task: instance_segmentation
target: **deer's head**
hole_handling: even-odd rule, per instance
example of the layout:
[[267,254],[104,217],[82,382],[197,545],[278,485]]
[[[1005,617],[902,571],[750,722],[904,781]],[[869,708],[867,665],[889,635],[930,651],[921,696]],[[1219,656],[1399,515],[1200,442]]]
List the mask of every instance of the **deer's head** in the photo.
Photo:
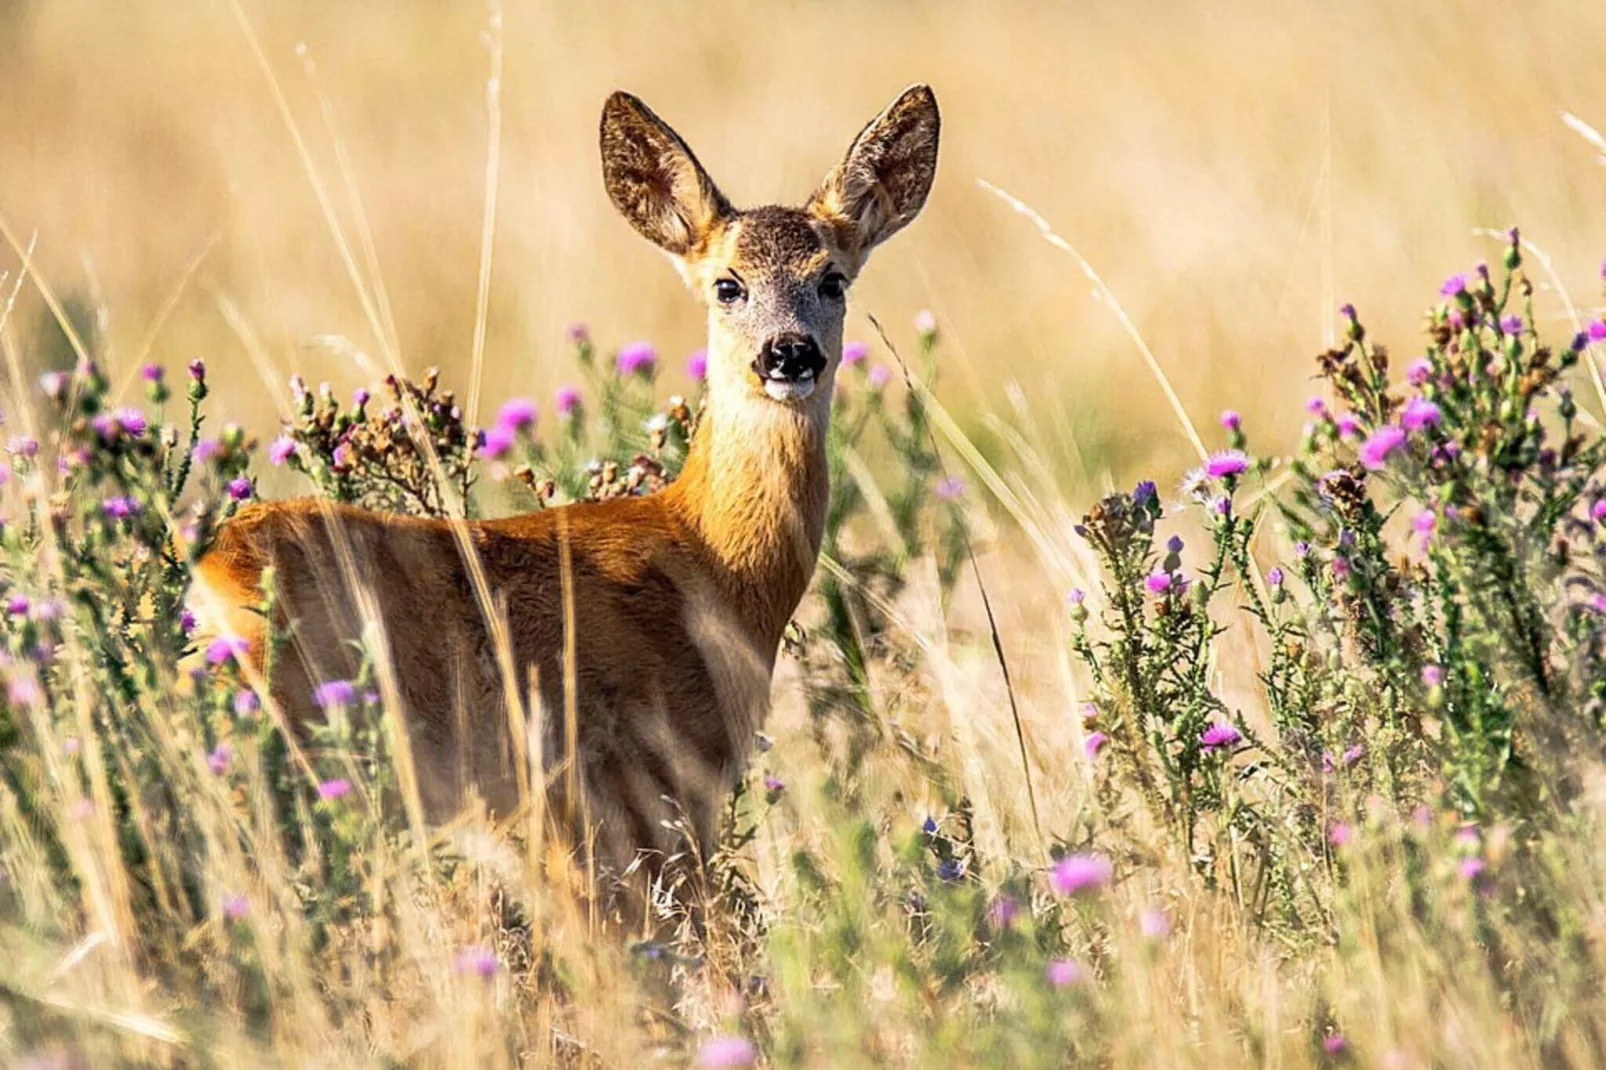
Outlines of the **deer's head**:
[[927,86],[911,87],[862,130],[819,188],[801,208],[771,206],[747,210],[732,207],[683,140],[636,97],[616,91],[604,105],[600,135],[604,177],[611,200],[636,230],[672,256],[687,283],[709,308],[709,386],[712,396],[767,398],[780,404],[799,405],[814,396],[827,400],[841,355],[846,293],[872,249],[909,223],[924,205],[935,175],[940,123],[935,97]]

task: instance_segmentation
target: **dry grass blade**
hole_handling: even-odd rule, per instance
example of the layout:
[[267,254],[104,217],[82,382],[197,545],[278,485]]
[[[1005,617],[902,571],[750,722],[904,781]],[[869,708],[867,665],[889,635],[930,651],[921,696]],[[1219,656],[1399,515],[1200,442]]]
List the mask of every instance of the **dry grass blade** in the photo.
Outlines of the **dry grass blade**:
[[1028,205],[1003,189],[985,180],[978,179],[978,185],[996,196],[1019,214],[1032,221],[1047,242],[1073,257],[1101,297],[1103,303],[1113,312],[1136,346],[1164,393],[1179,424],[1202,461],[1210,455],[1197,430],[1156,357],[1133,323],[1116,296],[1089,262],[1065,239],[1054,231],[1046,219]]

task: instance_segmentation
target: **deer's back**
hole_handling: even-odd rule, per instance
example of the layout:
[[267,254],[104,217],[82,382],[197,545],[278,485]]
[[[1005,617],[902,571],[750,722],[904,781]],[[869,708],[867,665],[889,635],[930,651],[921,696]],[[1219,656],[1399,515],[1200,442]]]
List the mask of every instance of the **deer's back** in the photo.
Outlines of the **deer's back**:
[[720,793],[766,699],[775,649],[739,627],[692,540],[660,495],[570,507],[465,526],[499,622],[488,628],[472,573],[460,551],[460,537],[447,522],[380,514],[312,499],[253,506],[227,524],[199,568],[206,593],[227,609],[227,627],[251,641],[251,657],[261,666],[265,638],[262,618],[243,609],[259,603],[262,570],[273,566],[277,624],[291,636],[272,666],[273,695],[298,723],[321,715],[313,697],[320,682],[356,676],[365,622],[379,621],[401,694],[426,792],[443,812],[454,808],[460,788],[471,778],[497,809],[511,809],[514,760],[499,647],[512,656],[517,693],[530,710],[547,767],[562,761],[572,715],[591,803],[640,844],[658,840],[664,794],[697,809]]

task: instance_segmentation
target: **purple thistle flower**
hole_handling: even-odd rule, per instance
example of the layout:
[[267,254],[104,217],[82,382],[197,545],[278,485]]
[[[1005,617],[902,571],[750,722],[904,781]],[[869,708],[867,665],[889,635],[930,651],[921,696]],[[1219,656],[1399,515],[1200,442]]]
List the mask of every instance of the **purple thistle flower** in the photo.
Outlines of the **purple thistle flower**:
[[689,378],[698,381],[706,380],[708,368],[708,354],[706,348],[699,348],[688,356],[685,367],[686,373]]
[[1522,335],[1524,329],[1523,319],[1517,315],[1508,315],[1499,321],[1500,328],[1506,335],[1514,337]]
[[206,375],[206,369],[204,361],[200,359],[194,359],[188,366],[188,372],[193,381],[200,382],[204,382]]
[[1590,513],[1591,517],[1597,521],[1606,520],[1606,497],[1598,500],[1591,506]]
[[244,717],[253,715],[260,710],[260,701],[255,691],[249,688],[242,688],[236,691],[233,700],[233,710],[237,716]]
[[242,659],[249,650],[249,643],[243,638],[231,636],[220,636],[209,643],[205,653],[205,661],[214,666],[221,666]]
[[233,753],[233,747],[228,742],[221,742],[209,753],[207,761],[210,771],[216,776],[222,776],[227,772]]
[[580,345],[589,343],[591,339],[588,326],[582,322],[577,322],[569,325],[566,329],[566,340],[572,345]]
[[193,458],[196,463],[204,464],[223,453],[224,449],[222,442],[215,438],[204,438],[197,441],[193,450]]
[[1163,594],[1173,586],[1173,578],[1170,573],[1163,571],[1156,571],[1147,576],[1145,584],[1150,593]]
[[1169,915],[1163,908],[1155,906],[1148,906],[1139,912],[1139,926],[1141,934],[1151,940],[1162,940],[1169,936],[1172,927]]
[[1350,825],[1340,822],[1335,822],[1329,827],[1328,836],[1329,843],[1336,848],[1341,848],[1353,841],[1354,831]]
[[914,325],[918,334],[925,337],[929,337],[935,335],[938,326],[935,314],[927,308],[918,312],[914,319]]
[[234,894],[225,897],[221,904],[221,912],[224,919],[228,921],[240,921],[246,916],[249,906],[249,901],[244,895]]
[[104,442],[111,442],[117,438],[121,429],[115,416],[110,413],[101,413],[90,419],[90,425],[100,439]]
[[1421,679],[1425,686],[1432,688],[1440,687],[1445,679],[1445,671],[1442,666],[1435,664],[1427,664],[1421,668]]
[[344,778],[337,778],[320,782],[316,790],[321,800],[330,801],[347,796],[352,790],[351,782]]
[[1589,342],[1596,343],[1606,341],[1606,320],[1602,320],[1591,323],[1588,327],[1585,333]]
[[1464,274],[1457,274],[1449,277],[1442,285],[1440,289],[1440,295],[1452,297],[1465,293],[1467,286],[1467,280]]
[[64,371],[49,371],[40,376],[39,382],[42,389],[50,399],[60,401],[65,397],[71,381],[70,375]]
[[18,673],[7,676],[7,695],[9,703],[14,707],[34,706],[42,701],[43,695],[35,676]]
[[483,945],[471,945],[459,949],[453,959],[454,969],[457,973],[467,975],[472,974],[487,980],[493,978],[499,967],[499,961],[494,949]]
[[1441,410],[1434,402],[1418,397],[1410,400],[1403,409],[1400,419],[1403,426],[1407,431],[1417,431],[1427,427],[1437,425],[1442,418]]
[[138,514],[141,510],[140,502],[128,496],[115,496],[105,500],[102,505],[102,511],[110,519],[125,519]]
[[1086,757],[1091,761],[1096,759],[1099,751],[1108,741],[1109,737],[1105,732],[1095,731],[1087,736],[1085,743]]
[[1009,927],[1018,915],[1020,908],[1018,900],[1006,893],[1000,893],[989,905],[988,911],[989,919],[995,928],[1004,929]]
[[1145,507],[1157,498],[1157,488],[1155,483],[1151,480],[1141,481],[1135,486],[1131,496],[1134,504],[1140,507]]
[[766,790],[772,793],[779,793],[784,791],[786,786],[784,781],[772,775],[765,777],[763,783]]
[[1306,402],[1305,406],[1306,412],[1318,419],[1326,419],[1329,415],[1327,406],[1323,398],[1317,397],[1312,397]]
[[1248,459],[1241,450],[1231,449],[1213,454],[1207,459],[1206,470],[1212,478],[1221,478],[1239,475],[1248,469]]
[[1236,727],[1227,722],[1217,722],[1204,730],[1199,738],[1202,749],[1208,752],[1212,752],[1220,748],[1231,748],[1241,741],[1242,735]]
[[1241,416],[1236,410],[1224,410],[1220,417],[1220,423],[1223,428],[1229,431],[1236,431],[1240,429],[1241,423]]
[[640,341],[621,347],[616,358],[616,367],[619,374],[624,377],[636,375],[650,376],[654,370],[657,359],[657,351],[649,342]]
[[192,610],[186,608],[181,611],[180,618],[180,626],[181,630],[186,636],[193,633],[197,625],[197,618]]
[[564,419],[572,417],[579,409],[583,401],[579,390],[570,386],[565,386],[558,389],[555,396],[555,409],[559,416]]
[[480,452],[482,456],[491,459],[500,459],[509,453],[516,443],[516,433],[513,429],[497,424],[483,431]]
[[1458,871],[1461,877],[1469,881],[1475,881],[1485,873],[1487,866],[1485,860],[1477,856],[1469,856],[1460,860],[1458,864]]
[[296,442],[288,435],[280,435],[269,445],[268,456],[271,463],[276,466],[282,465],[296,452]]
[[371,399],[371,392],[365,388],[359,387],[354,391],[353,398],[353,407],[357,409],[363,409]]
[[1349,766],[1355,764],[1365,753],[1365,744],[1357,744],[1345,750],[1341,758],[1342,764]]
[[313,697],[316,704],[321,708],[327,710],[334,706],[349,707],[356,703],[356,691],[354,686],[349,680],[337,679],[318,684],[314,690]]
[[1431,381],[1433,374],[1433,367],[1430,361],[1426,359],[1418,359],[1409,365],[1407,369],[1407,381],[1414,386],[1420,387]]
[[1273,587],[1279,587],[1284,583],[1285,577],[1284,571],[1280,567],[1274,566],[1266,573],[1266,579],[1269,585]]
[[844,344],[842,353],[841,364],[845,367],[852,367],[861,363],[868,357],[870,348],[867,343],[860,341],[851,341]]
[[1073,588],[1066,596],[1068,604],[1074,605],[1082,605],[1085,600],[1086,594],[1081,588]]
[[1330,1056],[1337,1056],[1345,1052],[1348,1046],[1346,1038],[1342,1034],[1334,1033],[1325,1037],[1323,1041],[1323,1051]]
[[535,426],[538,416],[538,408],[533,401],[523,398],[515,398],[506,402],[500,407],[496,420],[496,426],[515,432],[527,431]]
[[35,457],[39,450],[38,441],[29,436],[19,435],[10,437],[8,444],[8,453],[29,458]]
[[868,382],[873,390],[882,390],[890,380],[890,370],[883,365],[878,364],[870,368],[868,375]]
[[698,1050],[697,1065],[706,1070],[734,1070],[751,1066],[757,1061],[758,1051],[756,1045],[748,1038],[732,1035],[722,1035],[710,1039]]
[[1387,423],[1372,433],[1362,445],[1359,451],[1359,458],[1365,467],[1372,470],[1382,469],[1391,455],[1406,443],[1406,434],[1400,427]]
[[1081,983],[1086,975],[1082,966],[1070,958],[1056,958],[1048,963],[1045,969],[1045,978],[1050,985],[1057,988],[1063,988]]
[[1358,317],[1356,307],[1351,303],[1346,303],[1340,306],[1339,311],[1344,317],[1353,321]]
[[1105,856],[1093,853],[1074,853],[1061,858],[1055,865],[1050,876],[1051,885],[1057,893],[1063,896],[1072,896],[1105,888],[1113,881],[1113,865]]
[[1420,535],[1425,537],[1431,534],[1437,527],[1437,515],[1430,509],[1425,509],[1416,514],[1412,521],[1412,527]]
[[242,476],[234,479],[228,484],[227,489],[230,498],[235,501],[244,501],[254,496],[254,488],[249,478]]
[[117,410],[115,416],[117,424],[123,432],[133,437],[138,437],[144,434],[148,428],[148,421],[143,411],[135,407],[124,407]]
[[937,498],[947,501],[956,500],[964,494],[965,488],[963,481],[955,477],[945,477],[936,484],[934,491]]
[[30,600],[25,596],[19,594],[10,598],[7,604],[7,614],[14,616],[26,616],[31,606]]

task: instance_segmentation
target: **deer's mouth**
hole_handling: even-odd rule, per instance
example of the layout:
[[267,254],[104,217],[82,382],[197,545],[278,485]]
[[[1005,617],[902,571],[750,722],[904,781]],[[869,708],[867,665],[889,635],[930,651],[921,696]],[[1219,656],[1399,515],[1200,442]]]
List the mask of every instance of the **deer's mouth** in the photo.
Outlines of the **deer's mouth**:
[[816,346],[811,344],[782,352],[768,347],[752,362],[752,369],[762,384],[767,395],[776,401],[800,401],[812,395],[827,364],[826,359]]

